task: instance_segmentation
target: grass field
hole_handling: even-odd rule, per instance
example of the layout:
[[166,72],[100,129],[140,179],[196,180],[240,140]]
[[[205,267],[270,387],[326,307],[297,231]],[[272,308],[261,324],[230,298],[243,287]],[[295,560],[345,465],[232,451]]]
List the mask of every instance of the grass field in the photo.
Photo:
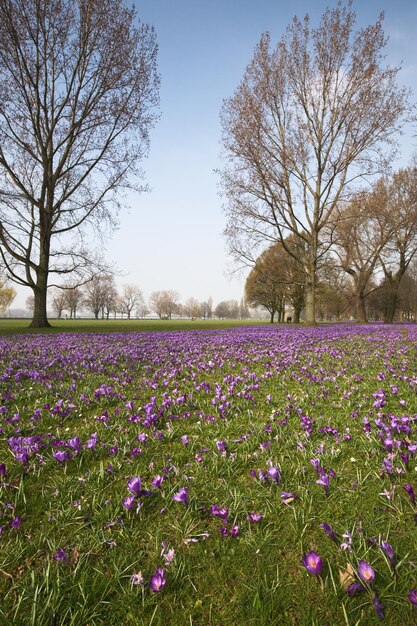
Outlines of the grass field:
[[415,499],[417,460],[417,330],[413,325],[325,326],[310,328],[262,325],[186,330],[186,326],[151,323],[153,332],[120,332],[121,328],[142,329],[141,322],[118,323],[113,332],[97,323],[70,322],[63,333],[64,321],[50,334],[13,334],[13,326],[1,322],[0,355],[0,623],[21,625],[300,626],[370,626],[383,621],[391,626],[411,626],[417,622],[417,509]]
[[57,333],[76,332],[80,333],[91,332],[99,332],[103,333],[116,332],[157,332],[161,331],[168,332],[179,330],[215,329],[230,328],[238,326],[261,326],[264,322],[247,320],[165,320],[98,320],[90,319],[62,320],[53,319],[49,321],[52,327],[40,330],[29,328],[30,320],[26,319],[0,319],[0,335],[28,333],[36,334],[43,333]]

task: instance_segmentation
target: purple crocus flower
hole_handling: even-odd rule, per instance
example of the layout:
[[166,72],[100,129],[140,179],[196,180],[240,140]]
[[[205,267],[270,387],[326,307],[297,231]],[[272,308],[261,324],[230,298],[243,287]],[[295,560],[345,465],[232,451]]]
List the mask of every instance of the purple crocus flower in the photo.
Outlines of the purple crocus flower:
[[310,460],[311,465],[312,464],[314,468],[318,475],[319,473],[319,463],[320,463],[318,458],[313,458],[311,459]]
[[384,619],[383,608],[383,607],[380,601],[376,595],[373,598],[373,604],[376,612],[379,619],[382,620]]
[[383,540],[381,543],[381,547],[388,557],[390,561],[393,572],[395,572],[395,558],[393,549],[391,545],[387,542]]
[[129,495],[122,500],[122,506],[128,510],[131,510],[133,507],[135,503],[135,499],[133,495]]
[[145,580],[141,571],[137,572],[139,573],[133,573],[130,578],[131,584],[136,585],[144,585],[145,581]]
[[240,530],[239,526],[238,525],[234,525],[230,530],[230,536],[236,537],[239,536]]
[[272,480],[278,484],[280,479],[280,472],[278,468],[274,466],[272,466],[268,469],[267,473]]
[[56,552],[54,556],[53,555],[53,560],[58,561],[67,561],[68,559],[67,553],[66,552],[63,548],[59,548]]
[[262,520],[262,514],[258,513],[249,513],[248,516],[249,521],[253,523],[257,523]]
[[227,450],[227,443],[223,440],[219,440],[221,441],[217,441],[216,444],[218,451],[222,454],[226,454]]
[[187,446],[189,442],[188,437],[188,435],[183,435],[181,438],[181,443],[185,446]]
[[157,593],[161,590],[166,583],[165,572],[164,568],[159,567],[151,577],[150,581],[149,586],[152,592]]
[[161,487],[162,483],[165,479],[166,478],[160,475],[158,473],[152,480],[151,482],[154,487],[159,489]]
[[329,524],[325,523],[321,523],[320,526],[329,536],[333,541],[337,543],[337,541],[336,537],[332,528]]
[[129,480],[127,485],[130,492],[135,496],[139,496],[141,493],[142,488],[140,475],[135,477],[133,477]]
[[64,451],[60,450],[53,452],[53,458],[62,464],[64,464],[68,458],[70,456]]
[[229,512],[227,507],[223,507],[219,508],[217,504],[212,505],[212,506],[210,511],[211,515],[219,517],[227,523],[228,517]]
[[183,487],[181,488],[180,488],[178,492],[172,496],[172,499],[177,502],[183,503],[186,506],[188,506],[188,493],[187,488]]
[[175,552],[173,548],[171,548],[167,550],[167,552],[162,551],[162,556],[165,562],[165,565],[168,566],[172,565],[173,562],[175,557]]
[[74,437],[68,440],[66,445],[71,448],[74,452],[76,455],[80,451],[81,445],[81,439],[78,437]]
[[347,591],[348,595],[351,597],[363,591],[365,591],[365,588],[361,583],[357,582],[353,582],[348,586]]
[[415,589],[411,589],[408,596],[410,601],[413,605],[417,606],[417,590]]
[[15,518],[10,521],[9,526],[12,528],[19,529],[21,525],[21,516],[16,516]]
[[408,495],[412,503],[415,504],[415,494],[413,486],[409,483],[407,483],[404,485],[404,489]]
[[281,495],[281,499],[283,503],[283,504],[287,505],[294,501],[294,500],[298,498],[298,497],[296,494],[288,492],[282,492]]
[[358,571],[358,575],[361,580],[366,583],[372,584],[373,581],[375,577],[375,570],[368,563],[363,560],[359,560]]
[[329,487],[329,475],[327,474],[323,474],[316,482],[316,484],[322,485],[324,488],[326,495],[328,495]]
[[302,563],[308,572],[316,576],[320,574],[321,570],[322,570],[323,564],[321,557],[314,551],[310,551],[308,554],[304,555],[303,560],[302,558]]

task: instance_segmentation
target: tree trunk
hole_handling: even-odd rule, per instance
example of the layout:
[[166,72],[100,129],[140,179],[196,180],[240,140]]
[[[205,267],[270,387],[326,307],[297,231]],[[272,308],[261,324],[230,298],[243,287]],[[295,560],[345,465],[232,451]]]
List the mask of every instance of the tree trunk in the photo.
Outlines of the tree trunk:
[[301,307],[296,306],[298,307],[293,307],[294,309],[294,323],[299,324],[300,322],[300,318],[302,307],[300,306]]
[[306,281],[305,294],[305,323],[308,325],[316,325],[316,271],[317,261],[318,239],[318,233],[313,229],[309,243],[309,247],[307,252],[307,256],[305,266]]
[[47,290],[48,278],[49,256],[49,242],[46,236],[41,244],[41,249],[39,259],[39,264],[36,270],[36,285],[33,286],[34,300],[34,310],[30,328],[46,328],[50,327],[47,317]]
[[315,296],[316,280],[315,263],[311,265],[311,261],[307,270],[306,283],[306,289],[305,312],[305,323],[308,325],[316,325]]
[[392,277],[386,276],[389,286],[385,306],[384,319],[384,323],[393,323],[397,307],[398,293],[402,275],[400,276]]
[[365,296],[363,292],[358,292],[356,295],[356,323],[367,323],[366,301]]
[[47,289],[46,280],[44,285],[42,285],[42,282],[38,279],[36,287],[33,289],[34,295],[34,308],[32,320],[29,328],[46,328],[50,327],[47,317]]
[[274,311],[270,311],[270,323],[272,324],[274,323],[274,319],[275,311],[273,310]]

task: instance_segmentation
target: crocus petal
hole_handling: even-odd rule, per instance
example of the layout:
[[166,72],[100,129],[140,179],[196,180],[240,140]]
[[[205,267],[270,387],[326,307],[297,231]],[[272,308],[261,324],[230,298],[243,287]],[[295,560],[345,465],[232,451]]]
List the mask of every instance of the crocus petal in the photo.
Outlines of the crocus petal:
[[309,553],[304,556],[302,560],[302,564],[304,565],[308,572],[316,576],[320,574],[321,570],[322,570],[323,564],[321,557],[314,551],[310,551]]
[[375,577],[375,570],[368,563],[363,560],[359,560],[358,571],[358,575],[361,580],[366,583],[371,584],[373,581]]

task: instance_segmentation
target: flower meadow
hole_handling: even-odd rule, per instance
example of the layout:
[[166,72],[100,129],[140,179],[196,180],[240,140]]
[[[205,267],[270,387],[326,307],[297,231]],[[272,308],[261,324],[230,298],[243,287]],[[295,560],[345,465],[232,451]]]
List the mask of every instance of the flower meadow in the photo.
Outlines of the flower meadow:
[[27,335],[0,338],[0,581],[1,587],[0,624],[79,625],[325,625],[417,624],[417,328],[413,325],[376,326],[330,325],[309,328],[266,326],[213,330],[143,333]]

